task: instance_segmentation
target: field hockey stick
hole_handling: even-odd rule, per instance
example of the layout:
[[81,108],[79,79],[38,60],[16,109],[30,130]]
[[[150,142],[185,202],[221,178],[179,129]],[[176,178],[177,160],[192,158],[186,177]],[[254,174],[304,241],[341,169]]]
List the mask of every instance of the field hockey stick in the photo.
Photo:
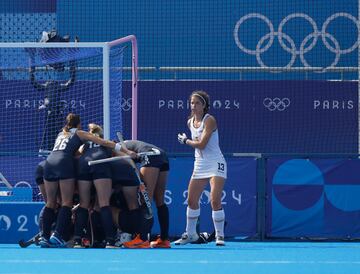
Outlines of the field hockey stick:
[[[140,184],[139,188],[140,192],[141,193],[147,208],[147,213],[146,211],[145,218],[147,219],[151,219],[153,216],[153,214],[151,202],[147,192],[145,184],[142,182],[140,174],[138,169],[135,163],[132,159],[133,158],[127,158],[127,160],[132,167],[135,172],[135,173]],[[123,138],[122,134],[119,132],[117,132],[117,136],[120,142],[120,144],[126,148],[126,145]],[[154,155],[159,155],[160,153],[160,151],[159,150],[155,150],[159,153],[155,154],[151,154]],[[140,154],[139,152],[138,155]]]
[[[48,120],[49,118],[47,114],[45,121],[42,134],[40,146],[39,150],[43,150],[43,145],[44,147],[45,141],[46,133],[48,125]],[[41,110],[46,108],[45,104],[42,104],[39,108],[38,110]]]
[[[216,231],[214,230],[209,236],[207,239],[207,242],[211,242],[215,240],[216,236]],[[225,220],[224,225],[224,232],[227,225],[227,223]]]
[[19,246],[22,248],[26,248],[31,245],[34,244],[36,244],[36,246],[39,242],[39,240],[41,236],[41,232],[39,232],[30,239],[26,241],[22,239],[18,242]]
[[[0,171],[0,183],[1,183],[5,184],[7,188],[12,189],[13,187],[8,181],[2,173]],[[11,196],[9,195],[2,195],[5,196]]]
[[95,237],[94,233],[94,229],[92,220],[91,216],[92,218],[91,214],[93,213],[89,212],[89,219],[90,235],[90,239],[91,237],[90,241],[91,241],[90,243],[90,247],[93,247],[94,245]]
[[0,197],[6,197],[14,195],[13,194],[13,190],[12,192],[13,187],[7,180],[0,171],[0,184],[2,183],[9,189],[5,190],[1,190],[0,193]]
[[[123,155],[125,156],[116,156],[103,159],[96,160],[90,161],[88,163],[89,166],[98,164],[110,162],[127,159],[131,159],[131,157],[127,155]],[[160,154],[160,151],[156,149],[153,148],[153,150],[148,152],[146,152],[138,153],[137,156],[141,158],[144,157],[158,155]]]

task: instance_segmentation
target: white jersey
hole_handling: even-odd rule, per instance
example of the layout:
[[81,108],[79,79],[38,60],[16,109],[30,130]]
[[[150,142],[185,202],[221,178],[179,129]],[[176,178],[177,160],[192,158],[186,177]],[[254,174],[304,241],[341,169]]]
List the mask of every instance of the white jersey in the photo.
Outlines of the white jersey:
[[[214,176],[218,176],[226,178],[227,174],[227,168],[225,160],[219,146],[218,128],[212,132],[209,140],[207,144],[204,149],[195,148],[195,158],[194,169],[193,173],[192,178],[195,179],[209,178]],[[206,114],[203,118],[199,127],[194,127],[194,117],[188,120],[188,124],[191,132],[191,139],[197,141],[201,140],[201,137],[204,130],[204,122],[211,115]]]

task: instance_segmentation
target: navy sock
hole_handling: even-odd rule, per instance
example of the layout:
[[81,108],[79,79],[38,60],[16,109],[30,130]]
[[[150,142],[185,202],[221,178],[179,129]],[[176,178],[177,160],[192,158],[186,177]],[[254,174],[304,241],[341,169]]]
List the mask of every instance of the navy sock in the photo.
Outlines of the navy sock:
[[132,233],[137,233],[135,234],[141,233],[142,226],[141,217],[142,219],[140,207],[139,209],[138,207],[137,209],[129,210],[126,214],[128,218],[127,222],[128,222]]
[[157,211],[159,224],[160,228],[160,236],[162,240],[165,240],[169,238],[168,232],[169,230],[169,212],[168,208],[166,204],[164,204],[159,207],[157,207]]
[[87,209],[80,207],[78,207],[76,211],[75,225],[74,234],[74,238],[81,238],[85,236],[86,234],[88,219],[89,214]]
[[41,232],[43,227],[43,219],[44,211],[46,206],[44,206],[41,210],[39,214],[39,222],[38,226],[39,228],[39,232]]
[[51,208],[45,207],[43,211],[42,222],[42,236],[47,239],[51,238],[50,237],[52,226],[56,218],[55,217],[55,210]]
[[56,231],[63,240],[66,237],[67,231],[70,226],[71,222],[71,217],[72,213],[71,208],[66,206],[62,206],[59,211],[58,218],[57,217]]
[[96,211],[93,211],[91,215],[91,220],[94,237],[95,240],[99,242],[101,242],[105,239],[105,235],[101,219],[100,212]]
[[101,207],[100,210],[103,228],[104,228],[105,235],[107,240],[114,240],[115,236],[115,230],[114,225],[112,219],[112,214],[111,210],[109,206],[104,206],[106,207]]
[[151,219],[146,219],[143,214],[142,217],[142,222],[143,224],[140,233],[140,238],[145,241],[146,240],[148,240],[148,235],[150,234],[152,226],[153,226],[154,222],[154,217],[149,218]]
[[126,210],[124,210],[120,212],[119,211],[118,220],[121,231],[131,234],[137,233],[136,232],[134,228],[135,227],[132,220],[133,220],[133,216],[132,218],[131,215],[130,211]]
[[132,225],[134,233],[140,233],[142,224],[141,221],[141,213],[140,208],[137,208],[137,209],[129,211],[129,217],[131,220]]
[[147,210],[146,206],[143,206],[140,210],[140,224],[141,222],[140,231],[140,238],[145,241],[146,240],[148,240],[148,236],[150,233],[154,222],[154,218],[152,216],[149,220],[145,218]]

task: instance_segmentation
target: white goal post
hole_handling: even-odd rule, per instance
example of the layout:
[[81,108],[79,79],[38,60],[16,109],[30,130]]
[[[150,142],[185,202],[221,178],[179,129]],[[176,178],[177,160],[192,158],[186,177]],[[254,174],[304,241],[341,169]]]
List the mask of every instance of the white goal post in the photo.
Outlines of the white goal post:
[[104,138],[109,139],[110,137],[110,95],[109,97],[110,89],[110,63],[109,65],[110,52],[112,48],[130,42],[132,47],[132,99],[132,115],[131,136],[133,139],[137,139],[137,102],[138,94],[137,96],[138,68],[138,55],[137,40],[134,34],[108,42],[60,42],[44,43],[36,42],[18,42],[0,43],[0,49],[5,48],[11,49],[20,48],[47,48],[52,49],[60,48],[58,49],[69,48],[97,48],[102,49],[102,70],[103,92],[103,118]]

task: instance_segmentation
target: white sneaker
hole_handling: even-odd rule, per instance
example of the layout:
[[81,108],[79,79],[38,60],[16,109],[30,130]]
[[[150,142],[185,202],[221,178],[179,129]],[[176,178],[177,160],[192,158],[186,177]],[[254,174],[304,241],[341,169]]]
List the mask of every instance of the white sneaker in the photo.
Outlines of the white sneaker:
[[132,234],[124,232],[123,231],[120,235],[119,239],[121,244],[123,244],[124,243],[132,240]]
[[198,234],[194,233],[196,234],[188,235],[186,231],[185,233],[183,233],[180,239],[174,242],[175,245],[184,245],[188,243],[196,242],[199,238]]
[[115,246],[120,247],[126,242],[128,242],[132,240],[132,234],[131,234],[124,232],[119,232],[117,235],[117,239],[115,241]]
[[216,236],[216,241],[215,239],[216,245],[217,246],[225,246],[224,236]]

